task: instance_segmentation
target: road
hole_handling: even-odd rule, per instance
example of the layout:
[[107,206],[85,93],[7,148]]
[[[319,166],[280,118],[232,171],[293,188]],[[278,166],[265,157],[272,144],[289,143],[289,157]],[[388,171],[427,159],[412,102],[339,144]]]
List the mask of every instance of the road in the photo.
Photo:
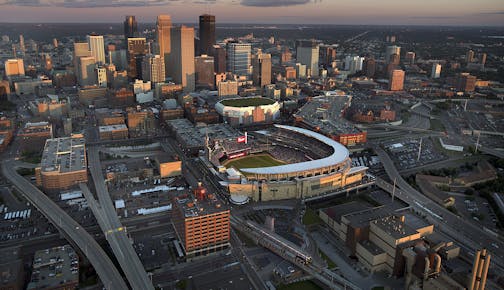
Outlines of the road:
[[[395,189],[395,195],[409,204],[416,210],[425,214],[428,218],[438,229],[451,237],[460,245],[473,252],[482,248],[486,248],[493,253],[492,263],[504,271],[504,243],[502,239],[493,235],[469,221],[467,221],[447,210],[447,209],[431,200],[408,184],[402,177],[386,152],[378,146],[372,146],[379,157],[390,179],[395,180],[397,185],[400,189]],[[389,192],[393,192],[393,186],[382,180],[377,177],[376,184],[383,189]]]
[[99,202],[95,201],[86,185],[81,185],[81,188],[88,198],[88,203],[91,208],[111,247],[132,288],[145,290],[154,288],[145,270],[128,237],[125,229],[119,220],[103,177],[99,155],[99,147],[88,147],[88,166],[94,181],[95,187]]
[[111,260],[90,234],[79,224],[42,192],[27,180],[18,174],[15,169],[20,167],[14,160],[7,160],[2,163],[3,175],[12,182],[17,189],[62,233],[81,249],[95,269],[98,275],[107,289],[129,289],[121,276],[121,275]]

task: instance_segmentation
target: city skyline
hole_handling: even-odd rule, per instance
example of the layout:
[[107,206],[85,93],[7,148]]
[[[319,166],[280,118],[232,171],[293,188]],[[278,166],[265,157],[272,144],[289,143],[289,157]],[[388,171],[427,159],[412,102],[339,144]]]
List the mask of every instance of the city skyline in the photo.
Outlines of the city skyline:
[[154,22],[159,13],[172,15],[174,23],[197,22],[198,16],[204,13],[215,15],[219,23],[236,23],[301,24],[398,25],[452,25],[502,26],[504,22],[504,5],[499,0],[485,0],[476,2],[467,0],[459,1],[446,0],[438,1],[430,0],[405,4],[397,0],[389,0],[378,2],[365,0],[355,1],[345,1],[295,0],[270,1],[258,0],[152,0],[145,1],[125,0],[90,1],[76,0],[0,0],[0,18],[4,22],[121,22],[125,15],[136,15],[139,22]]

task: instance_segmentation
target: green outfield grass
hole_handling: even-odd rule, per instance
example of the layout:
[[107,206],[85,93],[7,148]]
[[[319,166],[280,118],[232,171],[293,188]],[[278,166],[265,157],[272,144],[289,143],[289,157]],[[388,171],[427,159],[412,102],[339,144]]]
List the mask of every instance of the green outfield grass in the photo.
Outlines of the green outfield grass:
[[226,163],[222,164],[228,168],[233,167],[237,169],[250,168],[268,167],[282,165],[287,164],[283,162],[275,159],[268,154],[261,154],[259,155],[252,155],[239,158],[228,161]]

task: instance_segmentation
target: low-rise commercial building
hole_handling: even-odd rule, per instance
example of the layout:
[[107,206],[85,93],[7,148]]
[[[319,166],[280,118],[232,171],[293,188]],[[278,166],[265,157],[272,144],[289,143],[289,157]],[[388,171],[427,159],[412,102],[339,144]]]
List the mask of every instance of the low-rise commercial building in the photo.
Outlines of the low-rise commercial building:
[[26,289],[30,290],[35,289],[60,290],[67,290],[76,289],[79,283],[79,260],[77,255],[73,248],[69,245],[65,245],[35,252],[32,275],[29,283]]
[[85,149],[85,141],[82,135],[77,136],[51,139],[47,140],[43,153],[41,162],[41,166],[35,169],[35,176],[37,181],[37,185],[41,186],[45,190],[51,191],[56,190],[66,189],[80,182],[87,182],[87,161]]
[[18,134],[18,138],[20,139],[21,151],[32,152],[40,151],[45,145],[47,139],[53,138],[53,129],[51,124],[47,122],[41,122],[33,123],[27,122]]

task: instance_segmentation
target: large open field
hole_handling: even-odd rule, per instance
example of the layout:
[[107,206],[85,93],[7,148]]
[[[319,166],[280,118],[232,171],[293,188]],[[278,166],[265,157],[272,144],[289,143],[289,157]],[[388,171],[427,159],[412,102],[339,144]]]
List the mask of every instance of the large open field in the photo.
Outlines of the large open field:
[[284,165],[285,163],[281,161],[275,159],[268,154],[260,154],[258,155],[252,155],[239,158],[228,161],[225,163],[223,165],[229,168],[234,167],[237,169],[249,168],[268,167],[280,165]]

